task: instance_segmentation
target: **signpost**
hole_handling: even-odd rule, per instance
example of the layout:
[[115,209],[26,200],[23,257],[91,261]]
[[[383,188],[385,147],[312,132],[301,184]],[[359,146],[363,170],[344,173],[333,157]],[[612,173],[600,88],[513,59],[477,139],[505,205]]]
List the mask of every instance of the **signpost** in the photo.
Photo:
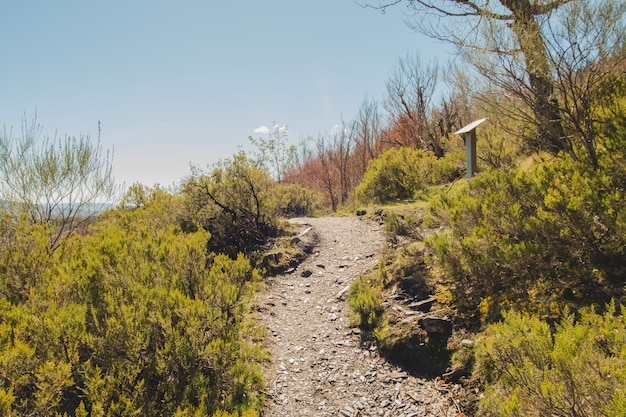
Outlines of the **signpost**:
[[488,119],[486,118],[482,118],[471,123],[454,133],[460,135],[464,138],[466,147],[467,178],[469,180],[475,175],[477,170],[476,166],[476,133],[475,129],[482,123]]

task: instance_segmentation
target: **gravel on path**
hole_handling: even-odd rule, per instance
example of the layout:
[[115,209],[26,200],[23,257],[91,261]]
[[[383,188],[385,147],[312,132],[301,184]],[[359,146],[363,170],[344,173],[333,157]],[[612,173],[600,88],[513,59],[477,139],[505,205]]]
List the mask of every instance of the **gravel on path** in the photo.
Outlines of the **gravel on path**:
[[380,224],[364,218],[345,216],[333,217],[292,219],[302,232],[316,234],[318,242],[310,256],[291,273],[271,278],[268,287],[259,294],[258,304],[264,312],[263,320],[268,328],[272,358],[265,371],[267,383],[267,403],[262,415],[274,417],[287,416],[386,416],[420,417],[433,416],[460,416],[460,409],[454,400],[456,387],[437,380],[417,378],[382,359],[374,345],[362,342],[360,330],[350,322],[348,306],[345,295],[348,287],[355,278],[376,267],[382,255],[384,240]]

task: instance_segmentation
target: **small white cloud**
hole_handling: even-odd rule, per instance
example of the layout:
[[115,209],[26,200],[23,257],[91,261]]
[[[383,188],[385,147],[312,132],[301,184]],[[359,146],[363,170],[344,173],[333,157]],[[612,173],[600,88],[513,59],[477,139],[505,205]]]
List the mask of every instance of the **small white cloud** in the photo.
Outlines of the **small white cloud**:
[[266,126],[261,126],[255,129],[254,130],[255,133],[262,133],[266,134],[270,132],[270,129]]
[[341,130],[341,126],[337,124],[338,125],[335,125],[331,128],[330,133],[333,134],[339,133]]

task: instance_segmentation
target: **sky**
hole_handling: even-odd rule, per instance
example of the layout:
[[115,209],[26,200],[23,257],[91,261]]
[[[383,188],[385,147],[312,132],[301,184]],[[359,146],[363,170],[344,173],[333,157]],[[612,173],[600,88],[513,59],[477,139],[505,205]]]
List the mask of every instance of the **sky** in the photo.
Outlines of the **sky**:
[[101,147],[114,151],[113,169],[117,183],[171,186],[190,175],[190,166],[207,167],[242,150],[250,150],[249,136],[262,137],[275,126],[286,127],[290,142],[327,133],[343,121],[351,121],[365,99],[384,100],[385,84],[402,56],[417,55],[423,60],[446,61],[445,47],[413,31],[404,22],[403,6],[396,6],[383,13],[351,0],[92,0],[7,0],[0,2],[0,126],[19,134],[23,118],[31,122],[36,117],[46,136],[87,135],[96,140],[99,122]]

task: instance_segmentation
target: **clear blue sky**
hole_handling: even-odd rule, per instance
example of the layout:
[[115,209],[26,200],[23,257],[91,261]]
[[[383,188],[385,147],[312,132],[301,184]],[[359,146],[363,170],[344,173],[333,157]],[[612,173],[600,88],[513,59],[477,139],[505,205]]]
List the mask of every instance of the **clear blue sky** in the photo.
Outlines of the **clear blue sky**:
[[115,149],[114,172],[118,182],[171,185],[189,174],[190,163],[204,167],[249,147],[248,136],[263,136],[254,130],[275,123],[288,126],[291,141],[329,131],[342,120],[351,121],[365,97],[384,99],[385,83],[401,57],[411,52],[426,60],[437,57],[444,62],[443,47],[414,32],[404,24],[403,9],[397,6],[384,13],[362,7],[353,0],[100,0],[7,0],[0,2],[0,59],[0,126],[19,128],[24,113],[29,119],[35,114],[47,135],[88,133],[95,138],[100,120],[102,147]]

